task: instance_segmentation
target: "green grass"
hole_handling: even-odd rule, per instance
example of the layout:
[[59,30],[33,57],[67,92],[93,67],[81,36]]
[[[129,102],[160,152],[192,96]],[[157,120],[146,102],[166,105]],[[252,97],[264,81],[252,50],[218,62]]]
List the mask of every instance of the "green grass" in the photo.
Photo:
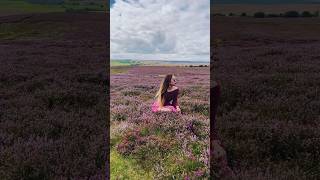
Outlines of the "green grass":
[[143,64],[139,61],[129,60],[111,60],[111,67],[116,66],[131,66],[140,65]]
[[126,73],[127,72],[129,68],[125,66],[111,66],[110,69],[110,74],[117,74]]
[[21,0],[1,0],[0,3],[0,15],[3,14],[11,14],[30,13],[36,13],[55,12],[63,12],[66,10],[60,5],[54,5],[36,4],[28,3],[28,2]]
[[143,65],[144,64],[140,61],[130,60],[111,60],[110,63],[111,68],[110,69],[110,74],[117,74],[126,73],[129,69],[130,67],[135,66]]
[[204,165],[200,162],[193,160],[190,159],[182,154],[182,151],[178,149],[173,149],[175,150],[171,150],[165,158],[164,162],[165,172],[166,170],[168,176],[165,178],[170,179],[183,179],[184,177],[184,175],[189,174],[194,171],[195,171],[204,167]]
[[153,179],[153,174],[150,172],[146,172],[142,170],[141,169],[137,164],[135,160],[128,157],[125,158],[118,153],[115,149],[112,149],[110,153],[110,164],[111,174],[110,176],[111,180],[116,179],[129,179],[138,180],[143,179],[147,180],[149,179]]

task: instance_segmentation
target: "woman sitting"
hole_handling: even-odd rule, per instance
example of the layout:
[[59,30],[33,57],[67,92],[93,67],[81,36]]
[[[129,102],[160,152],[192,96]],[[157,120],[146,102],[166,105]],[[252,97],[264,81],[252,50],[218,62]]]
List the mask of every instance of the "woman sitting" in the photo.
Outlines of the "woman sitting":
[[178,105],[178,98],[179,90],[177,86],[176,85],[176,79],[174,75],[170,74],[169,74],[167,75],[166,75],[162,82],[161,81],[160,87],[156,95],[157,100],[153,103],[152,107],[152,111],[155,112],[161,111],[172,112],[181,112],[181,111]]

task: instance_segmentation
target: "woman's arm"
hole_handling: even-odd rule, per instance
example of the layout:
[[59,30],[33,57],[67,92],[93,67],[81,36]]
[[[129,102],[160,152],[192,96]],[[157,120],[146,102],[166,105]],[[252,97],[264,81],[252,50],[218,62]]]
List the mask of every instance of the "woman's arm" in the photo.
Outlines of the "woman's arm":
[[178,107],[178,99],[179,89],[174,90],[176,91],[174,94],[172,105],[176,108],[177,105]]

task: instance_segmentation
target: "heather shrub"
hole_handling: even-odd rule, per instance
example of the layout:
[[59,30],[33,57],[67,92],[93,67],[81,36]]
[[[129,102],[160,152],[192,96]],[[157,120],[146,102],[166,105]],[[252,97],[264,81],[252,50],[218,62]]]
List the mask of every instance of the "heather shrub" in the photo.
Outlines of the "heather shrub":
[[208,134],[208,132],[204,131],[206,124],[200,120],[193,120],[189,122],[187,126],[187,129],[200,139],[205,139]]
[[131,91],[125,91],[124,90],[123,95],[128,96],[137,96],[141,94],[141,92],[139,91],[133,90]]
[[128,118],[127,117],[125,114],[121,113],[115,113],[113,114],[112,115],[112,120],[119,121],[124,121]]

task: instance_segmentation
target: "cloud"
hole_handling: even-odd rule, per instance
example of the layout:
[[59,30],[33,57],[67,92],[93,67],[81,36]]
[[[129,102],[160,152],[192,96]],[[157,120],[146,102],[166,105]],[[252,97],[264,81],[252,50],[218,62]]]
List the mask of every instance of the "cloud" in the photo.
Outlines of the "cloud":
[[210,47],[210,0],[123,0],[116,0],[110,11],[111,31],[110,41],[111,45],[111,59],[139,59],[162,60],[196,60],[209,61]]

